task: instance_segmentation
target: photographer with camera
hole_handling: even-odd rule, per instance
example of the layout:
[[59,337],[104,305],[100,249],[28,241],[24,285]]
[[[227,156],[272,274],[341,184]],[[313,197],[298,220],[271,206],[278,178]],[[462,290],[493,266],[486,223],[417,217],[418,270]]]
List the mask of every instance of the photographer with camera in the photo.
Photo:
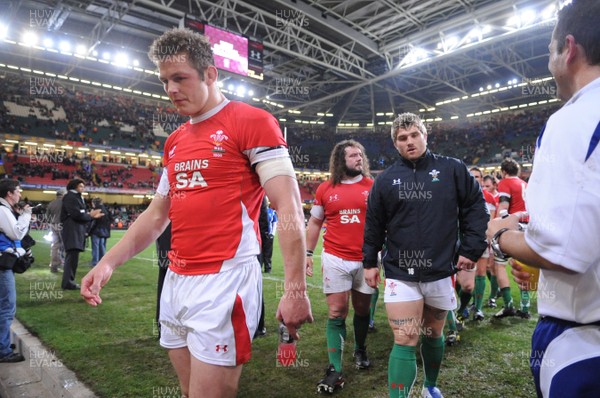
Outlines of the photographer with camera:
[[13,269],[19,257],[30,255],[21,245],[21,241],[27,234],[31,218],[31,208],[28,204],[21,208],[17,208],[21,195],[19,182],[15,180],[0,180],[0,363],[7,363],[24,361],[22,354],[13,351],[10,345],[10,326],[16,312],[16,289]]

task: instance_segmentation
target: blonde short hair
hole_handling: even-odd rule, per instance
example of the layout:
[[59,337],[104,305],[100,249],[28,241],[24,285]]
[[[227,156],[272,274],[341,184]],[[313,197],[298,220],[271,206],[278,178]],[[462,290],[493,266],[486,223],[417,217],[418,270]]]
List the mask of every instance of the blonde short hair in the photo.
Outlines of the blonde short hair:
[[391,135],[392,141],[395,141],[399,130],[400,129],[406,130],[412,126],[416,126],[423,135],[427,134],[426,128],[420,117],[415,114],[406,112],[399,115],[393,122],[391,130]]

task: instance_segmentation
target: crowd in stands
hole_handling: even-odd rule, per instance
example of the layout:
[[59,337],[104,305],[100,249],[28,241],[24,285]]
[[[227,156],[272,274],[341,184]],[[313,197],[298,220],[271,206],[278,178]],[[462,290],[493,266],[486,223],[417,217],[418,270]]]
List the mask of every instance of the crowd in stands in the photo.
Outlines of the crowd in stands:
[[[152,148],[160,150],[162,146],[152,130],[158,123],[165,127],[165,131],[170,132],[185,120],[164,104],[130,96],[103,92],[84,92],[68,85],[61,86],[61,95],[31,94],[30,85],[40,83],[23,76],[11,75],[11,78],[0,79],[0,132],[24,135],[39,133],[45,138],[111,146],[117,141],[125,142],[127,148],[143,149]],[[509,113],[505,112],[483,117],[427,124],[429,134],[428,144],[432,151],[461,159],[469,165],[498,163],[506,156],[511,156],[522,162],[531,161],[535,140],[549,116],[559,105]],[[66,180],[76,177],[83,178],[90,186],[102,188],[153,188],[158,181],[160,164],[146,164],[140,159],[138,166],[131,164],[130,158],[105,156],[92,158],[74,151],[55,152],[60,155],[59,163],[54,157],[54,163],[27,160],[30,149],[15,146],[10,156],[3,156],[6,168],[11,170],[10,176],[23,181],[33,177],[41,177],[53,180]],[[291,124],[286,128],[291,159],[297,169],[328,171],[330,149],[338,142],[345,139],[354,139],[362,143],[369,157],[371,171],[383,170],[397,160],[398,154],[391,142],[389,126],[360,130],[339,130],[326,126],[311,126]],[[312,175],[300,175],[299,184],[308,195],[313,195],[323,177]],[[29,107],[29,116],[10,114],[7,102]],[[135,167],[149,169],[151,177],[140,180]],[[35,157],[45,153],[36,152]]]
[[116,140],[123,146],[144,150],[149,149],[159,150],[165,139],[154,135],[154,128],[159,126],[168,134],[184,121],[172,108],[157,102],[152,104],[130,96],[101,93],[83,92],[59,81],[46,79],[45,84],[60,86],[59,95],[42,91],[38,94],[32,94],[32,85],[41,84],[39,78],[19,77],[13,75],[0,80],[0,102],[6,101],[29,108],[29,116],[35,116],[37,111],[42,118],[27,119],[9,114],[5,104],[0,103],[0,130],[5,133],[24,135],[41,135],[49,138],[109,146],[113,146]]
[[0,178],[14,178],[21,182],[28,182],[33,178],[40,178],[48,180],[47,182],[65,185],[68,180],[75,178],[82,178],[88,186],[104,188],[153,189],[158,182],[158,168],[152,166],[143,168],[149,170],[146,174],[147,178],[143,179],[135,178],[134,172],[137,167],[130,164],[116,166],[101,162],[97,162],[87,155],[81,155],[75,152],[68,154],[64,152],[55,152],[48,154],[38,152],[34,154],[19,154],[19,149],[17,144],[10,155],[0,145],[0,154],[4,170],[0,174]]
[[[557,106],[553,106],[514,113],[502,113],[486,118],[475,118],[462,121],[427,123],[429,148],[434,152],[462,159],[467,165],[498,163],[506,156],[511,156],[522,162],[531,162],[536,139],[549,116],[556,111]],[[293,126],[288,126],[288,141],[292,158],[296,167],[310,169],[327,170],[331,148],[338,142],[345,139],[355,139],[364,146],[369,158],[371,170],[383,170],[397,160],[398,154],[392,144],[390,136],[390,125],[383,128],[379,127],[374,131],[367,131],[337,132],[333,129],[322,126]]]
[[115,203],[111,205],[106,204],[106,207],[110,213],[113,219],[113,228],[118,229],[127,229],[146,208],[146,205],[136,205],[138,206],[130,205],[126,206]]

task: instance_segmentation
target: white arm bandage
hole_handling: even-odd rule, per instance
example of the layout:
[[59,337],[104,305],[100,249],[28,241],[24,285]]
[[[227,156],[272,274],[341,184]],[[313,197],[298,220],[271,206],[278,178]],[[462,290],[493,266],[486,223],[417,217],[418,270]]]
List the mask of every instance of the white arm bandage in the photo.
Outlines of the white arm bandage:
[[261,185],[264,187],[265,183],[270,179],[277,176],[289,176],[295,179],[296,177],[290,157],[280,157],[263,161],[256,164],[256,171],[259,177]]

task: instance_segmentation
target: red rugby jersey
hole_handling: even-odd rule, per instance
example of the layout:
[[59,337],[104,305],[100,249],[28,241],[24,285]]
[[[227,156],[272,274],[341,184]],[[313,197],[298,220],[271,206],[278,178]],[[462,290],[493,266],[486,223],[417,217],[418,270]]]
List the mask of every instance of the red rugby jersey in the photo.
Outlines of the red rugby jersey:
[[373,179],[363,177],[360,181],[352,183],[343,183],[332,186],[330,181],[323,182],[317,189],[314,206],[321,206],[324,211],[324,219],[327,223],[327,227],[323,237],[324,241],[324,250],[328,253],[346,260],[355,261],[362,261],[362,251],[368,194],[373,184]]
[[498,191],[501,198],[509,198],[510,200],[508,211],[509,214],[526,211],[525,198],[525,192],[527,185],[527,183],[521,179],[515,176],[503,178],[498,184]]
[[169,136],[165,145],[163,163],[166,168],[170,201],[169,217],[172,222],[172,242],[169,254],[170,269],[178,274],[191,275],[217,273],[233,267],[240,259],[258,255],[260,251],[258,217],[264,192],[252,166],[261,161],[288,156],[287,146],[276,119],[265,111],[240,102],[225,101],[208,113],[185,123]]

